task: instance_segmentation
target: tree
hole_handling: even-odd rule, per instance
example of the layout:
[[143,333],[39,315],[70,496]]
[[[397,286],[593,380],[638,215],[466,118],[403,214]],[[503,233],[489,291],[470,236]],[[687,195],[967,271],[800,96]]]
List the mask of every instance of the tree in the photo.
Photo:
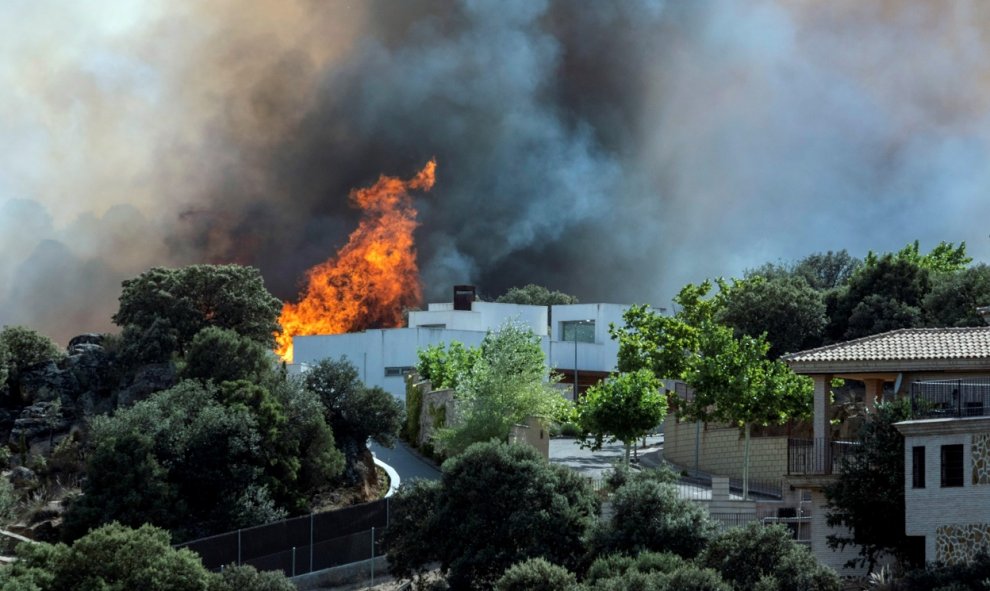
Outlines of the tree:
[[[420,501],[436,503],[430,509],[417,502],[410,507],[417,512],[411,515],[402,504],[393,507],[394,518],[400,523],[418,522],[418,527],[400,527],[387,533],[390,562],[405,565],[437,560],[452,589],[491,589],[507,568],[526,559],[540,557],[566,568],[574,568],[584,555],[582,539],[598,512],[598,501],[586,481],[570,470],[548,463],[532,447],[491,442],[476,444],[443,464],[439,493],[431,493],[429,488],[420,489]],[[434,516],[424,520],[423,514]]]
[[272,374],[277,360],[271,351],[256,341],[239,334],[235,331],[214,326],[209,326],[198,332],[189,344],[185,359],[184,376],[191,379],[213,380],[218,384],[225,381],[247,380],[257,383],[263,381]]
[[743,497],[748,497],[749,451],[752,425],[780,424],[790,418],[809,416],[812,406],[813,386],[809,378],[797,375],[783,362],[765,358],[769,345],[761,338],[753,338],[745,335],[738,339],[733,337],[731,329],[712,323],[707,323],[700,328],[697,354],[685,380],[693,390],[693,396],[678,402],[681,415],[696,420],[732,423],[743,428],[745,444],[743,472]]
[[31,329],[20,326],[5,326],[0,332],[0,390],[9,381],[13,395],[19,394],[17,384],[22,373],[32,367],[52,361],[57,361],[65,356],[64,352],[49,338]]
[[[631,446],[639,438],[644,436],[662,422],[666,414],[667,405],[666,396],[660,392],[660,382],[649,369],[642,369],[632,373],[621,373],[589,389],[577,407],[578,422],[584,432],[592,435],[590,444],[591,449],[600,449],[607,437],[609,441],[621,440],[625,446],[625,462],[628,466]],[[587,442],[587,435],[582,435],[582,442]]]
[[759,589],[763,591],[839,591],[841,584],[835,572],[819,564],[817,560],[807,549],[795,543],[789,531],[781,525],[767,526],[754,522],[745,527],[728,529],[713,539],[698,557],[697,562],[699,566],[714,569],[736,589]]
[[178,539],[188,539],[276,520],[286,515],[285,506],[297,511],[306,485],[323,482],[338,474],[343,462],[333,449],[330,431],[317,419],[298,420],[299,408],[286,409],[282,400],[251,388],[252,384],[226,383],[227,389],[188,380],[129,408],[119,410],[111,417],[94,417],[91,429],[92,451],[87,463],[83,495],[73,502],[66,517],[65,533],[69,540],[85,533],[89,528],[115,520],[133,526],[148,522],[171,530]]
[[947,273],[935,279],[933,288],[924,298],[922,308],[926,325],[934,327],[952,327],[983,326],[985,323],[977,308],[990,305],[990,265],[980,264],[955,273]]
[[124,281],[119,310],[113,317],[114,323],[122,327],[133,325],[145,331],[158,323],[157,332],[174,331],[178,352],[184,354],[187,347],[197,333],[208,326],[230,329],[269,348],[275,346],[274,334],[281,331],[277,321],[283,304],[265,289],[260,272],[255,268],[236,265],[194,265],[176,269],[155,267],[135,278]]
[[612,515],[608,521],[596,528],[592,535],[590,544],[593,552],[599,554],[617,552],[634,556],[643,551],[669,552],[685,558],[692,558],[698,554],[717,530],[706,509],[693,501],[679,498],[676,489],[670,484],[643,478],[634,478],[619,488],[611,498]]
[[96,529],[71,545],[38,543],[19,545],[15,550],[18,560],[0,571],[0,588],[7,590],[60,591],[92,590],[123,591],[138,589],[153,591],[291,591],[295,586],[279,572],[259,572],[248,566],[227,568],[222,574],[213,574],[206,570],[197,555],[187,549],[176,549],[171,546],[168,533],[148,525],[133,529],[114,523]]
[[389,393],[378,387],[368,388],[359,380],[356,367],[345,358],[339,360],[327,359],[321,360],[305,374],[305,383],[307,388],[318,395],[324,406],[326,418],[335,435],[341,438],[351,438],[362,443],[370,438],[387,447],[393,446],[404,419],[404,406]]
[[887,254],[868,262],[851,278],[843,290],[830,293],[826,299],[829,318],[826,334],[829,339],[836,341],[858,338],[893,329],[919,326],[922,320],[921,309],[923,300],[932,287],[929,271],[909,258]]
[[442,343],[429,346],[418,351],[418,358],[417,371],[422,378],[430,381],[433,389],[457,389],[462,377],[467,374],[481,356],[481,348],[465,347],[462,343],[455,341],[446,344]]
[[879,263],[886,256],[892,256],[897,260],[907,262],[926,270],[938,273],[959,271],[974,260],[966,254],[966,242],[961,242],[957,248],[953,243],[941,242],[927,254],[921,254],[919,241],[915,240],[896,253],[889,255],[878,255],[872,251],[868,252],[865,262],[865,267],[868,268]]
[[791,277],[766,280],[760,276],[740,281],[734,281],[726,295],[724,308],[717,315],[718,321],[733,328],[737,336],[746,335],[757,338],[763,334],[771,346],[767,354],[772,358],[778,358],[784,353],[797,351],[820,345],[827,321],[825,301],[822,294],[811,287],[802,277]]
[[862,266],[862,261],[850,255],[846,249],[834,252],[829,250],[825,253],[814,253],[801,260],[793,267],[792,274],[802,278],[815,290],[823,291],[837,288],[845,284],[856,272]]
[[881,554],[890,553],[902,561],[911,557],[911,548],[905,529],[904,472],[904,439],[893,424],[910,418],[910,404],[906,400],[877,404],[876,413],[863,424],[857,452],[843,457],[837,481],[824,490],[828,501],[826,519],[829,527],[842,526],[849,529],[851,535],[831,535],[828,541],[830,548],[843,548],[850,544],[859,545],[861,558],[850,563],[868,564],[871,570]]
[[564,413],[568,402],[552,387],[552,380],[547,380],[547,371],[539,337],[526,327],[510,323],[486,335],[480,346],[480,358],[462,378],[456,393],[458,418],[454,424],[437,430],[435,440],[440,450],[449,454],[460,453],[472,443],[494,439],[506,441],[514,424],[523,423],[530,415],[552,420]]
[[558,291],[552,291],[545,287],[534,284],[529,284],[522,287],[512,287],[507,292],[496,299],[496,303],[507,303],[527,305],[539,305],[546,306],[575,304],[579,303],[578,298],[574,296]]

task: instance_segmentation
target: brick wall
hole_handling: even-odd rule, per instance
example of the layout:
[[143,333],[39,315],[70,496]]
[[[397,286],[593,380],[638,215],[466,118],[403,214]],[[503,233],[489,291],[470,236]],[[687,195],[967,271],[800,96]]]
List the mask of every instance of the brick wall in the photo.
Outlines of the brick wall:
[[[700,432],[700,443],[698,457],[700,470],[714,475],[741,478],[744,464],[744,437],[741,429],[733,427],[720,427],[711,424],[702,425]],[[750,478],[754,480],[779,480],[787,473],[787,438],[780,436],[770,437],[750,437]],[[671,414],[664,422],[664,458],[671,462],[689,470],[695,467],[697,432],[696,422],[678,422]]]

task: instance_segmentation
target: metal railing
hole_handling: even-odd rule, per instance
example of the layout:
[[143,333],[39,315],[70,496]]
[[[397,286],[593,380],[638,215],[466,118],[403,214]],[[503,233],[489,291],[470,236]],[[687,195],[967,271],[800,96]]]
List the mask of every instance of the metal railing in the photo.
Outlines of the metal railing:
[[843,458],[857,450],[861,442],[848,440],[831,440],[823,438],[815,439],[788,439],[788,451],[787,466],[789,475],[828,475],[837,474]]
[[912,413],[915,418],[957,418],[990,416],[990,377],[969,377],[953,380],[935,380],[914,382],[911,386],[911,399]]

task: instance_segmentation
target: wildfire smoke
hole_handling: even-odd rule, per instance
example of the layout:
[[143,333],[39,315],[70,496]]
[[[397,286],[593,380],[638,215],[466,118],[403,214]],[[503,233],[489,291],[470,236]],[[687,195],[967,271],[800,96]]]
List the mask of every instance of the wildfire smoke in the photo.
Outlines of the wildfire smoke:
[[350,194],[350,204],[361,209],[363,216],[357,228],[350,234],[347,244],[332,258],[308,270],[306,274],[306,285],[297,304],[285,302],[280,318],[283,333],[277,335],[276,353],[290,363],[293,356],[292,337],[297,335],[334,334],[357,331],[372,327],[393,327],[401,325],[403,310],[420,304],[422,297],[413,233],[417,225],[410,190],[431,190],[435,182],[436,160],[431,160],[410,181],[382,175],[372,187],[353,190]]

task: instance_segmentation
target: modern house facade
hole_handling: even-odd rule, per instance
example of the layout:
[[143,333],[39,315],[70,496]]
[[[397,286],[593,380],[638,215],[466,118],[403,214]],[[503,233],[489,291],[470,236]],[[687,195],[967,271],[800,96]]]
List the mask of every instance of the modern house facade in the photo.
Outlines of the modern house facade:
[[418,361],[418,351],[429,346],[444,343],[459,342],[467,346],[478,346],[487,333],[509,322],[521,324],[540,337],[548,369],[559,373],[562,393],[571,398],[615,370],[619,345],[608,336],[609,323],[621,324],[623,313],[629,306],[603,303],[546,306],[507,304],[476,301],[470,286],[457,286],[454,291],[454,301],[449,303],[431,303],[426,310],[409,312],[408,327],[370,330],[358,333],[293,337],[294,363],[297,371],[304,371],[306,366],[327,358],[347,357],[357,367],[361,378],[369,386],[379,386],[402,400],[405,396],[405,375],[414,369]]

